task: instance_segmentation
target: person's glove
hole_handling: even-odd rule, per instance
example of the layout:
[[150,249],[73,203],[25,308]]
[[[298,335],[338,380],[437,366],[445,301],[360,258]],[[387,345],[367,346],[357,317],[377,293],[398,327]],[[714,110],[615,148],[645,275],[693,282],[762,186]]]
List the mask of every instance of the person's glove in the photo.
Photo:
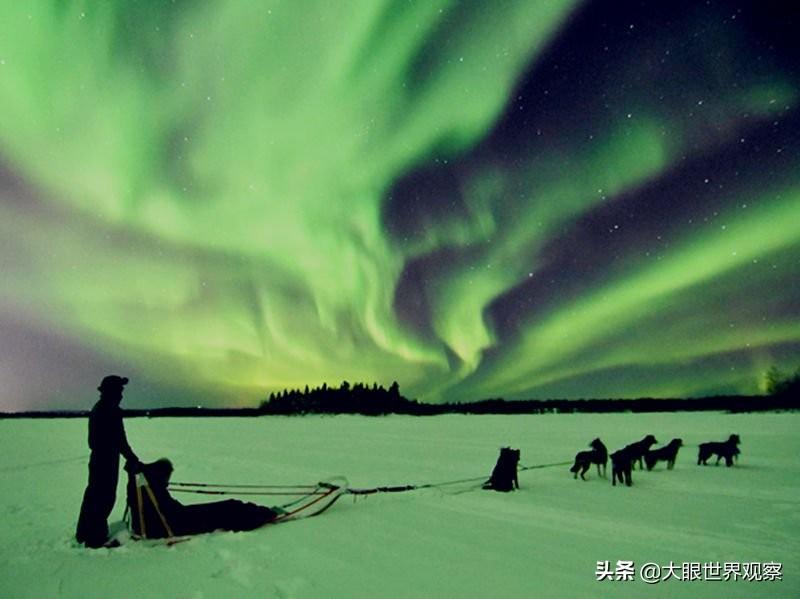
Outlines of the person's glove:
[[142,463],[137,459],[135,460],[127,460],[125,464],[124,468],[127,472],[131,474],[135,474],[141,472],[142,468]]

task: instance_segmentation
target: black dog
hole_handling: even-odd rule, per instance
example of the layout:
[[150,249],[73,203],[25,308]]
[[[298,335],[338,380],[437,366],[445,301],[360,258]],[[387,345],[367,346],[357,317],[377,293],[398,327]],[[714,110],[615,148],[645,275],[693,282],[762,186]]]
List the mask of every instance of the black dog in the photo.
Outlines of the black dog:
[[579,474],[583,480],[586,480],[584,474],[588,471],[592,464],[597,464],[598,475],[606,476],[606,467],[608,459],[608,452],[606,447],[598,437],[590,443],[592,450],[579,452],[575,457],[575,464],[571,467],[570,472],[573,472],[575,480]]
[[652,434],[649,434],[641,440],[626,446],[620,451],[625,451],[630,457],[632,468],[637,461],[640,469],[643,469],[643,465],[642,461],[644,455],[657,441]]
[[499,491],[506,492],[519,488],[517,470],[520,457],[520,450],[508,447],[500,448],[500,455],[489,479],[484,483],[482,488]]
[[629,446],[610,454],[612,466],[612,485],[615,486],[618,479],[621,485],[632,486],[632,466],[634,458]]
[[673,469],[679,448],[682,446],[682,440],[679,438],[675,438],[667,445],[654,450],[647,451],[644,456],[644,461],[648,471],[652,470],[658,461],[667,461],[667,469]]
[[739,453],[738,444],[741,442],[738,434],[731,434],[727,441],[721,442],[710,442],[699,444],[698,464],[706,465],[708,459],[713,455],[717,455],[716,465],[724,456],[727,467],[731,467]]

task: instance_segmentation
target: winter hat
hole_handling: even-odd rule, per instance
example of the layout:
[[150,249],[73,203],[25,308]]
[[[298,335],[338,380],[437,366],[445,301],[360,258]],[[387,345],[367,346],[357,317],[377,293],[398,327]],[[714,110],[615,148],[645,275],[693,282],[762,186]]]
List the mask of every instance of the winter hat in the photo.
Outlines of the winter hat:
[[97,389],[102,392],[107,390],[116,389],[120,389],[130,381],[127,377],[121,377],[117,375],[107,375],[102,381],[100,385]]

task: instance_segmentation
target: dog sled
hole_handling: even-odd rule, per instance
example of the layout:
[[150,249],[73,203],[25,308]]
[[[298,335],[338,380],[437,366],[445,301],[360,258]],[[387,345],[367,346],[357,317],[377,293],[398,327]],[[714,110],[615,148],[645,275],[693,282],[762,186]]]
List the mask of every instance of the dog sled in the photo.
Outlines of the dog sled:
[[[172,545],[188,540],[197,535],[219,531],[248,531],[267,526],[315,516],[327,511],[348,489],[348,481],[343,477],[334,477],[314,484],[290,486],[228,485],[212,485],[200,483],[184,483],[170,484],[171,465],[167,459],[144,465],[139,472],[129,474],[125,520],[130,539],[156,544]],[[280,505],[266,506],[231,498],[204,503],[182,504],[171,495],[176,492],[209,495],[280,495],[292,498]]]

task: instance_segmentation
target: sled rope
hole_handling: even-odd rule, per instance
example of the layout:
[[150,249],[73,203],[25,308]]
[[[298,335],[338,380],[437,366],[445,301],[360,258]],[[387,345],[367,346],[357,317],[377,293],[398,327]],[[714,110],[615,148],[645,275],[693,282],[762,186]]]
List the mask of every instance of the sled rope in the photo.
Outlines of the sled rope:
[[571,460],[569,461],[536,465],[518,467],[518,471],[524,471],[536,469],[541,469],[546,468],[563,466],[572,464],[574,462]]
[[239,496],[252,495],[275,496],[296,496],[314,494],[322,494],[317,485],[307,484],[288,485],[238,484],[214,483],[184,482],[169,482],[169,489],[174,492],[207,495],[234,495]]
[[[199,494],[204,495],[273,495],[277,496],[316,495],[325,496],[329,494],[326,490],[320,490],[318,485],[271,485],[182,482],[170,482],[170,490],[175,492]],[[361,496],[382,493],[397,493],[469,483],[485,481],[487,476],[474,477],[435,483],[379,486],[368,488],[348,488],[345,493],[357,496]],[[572,464],[571,461],[518,467],[518,471],[523,471],[556,467]]]
[[188,493],[204,495],[228,495],[245,496],[249,495],[264,496],[276,496],[319,495],[326,494],[321,491],[315,491],[316,487],[309,486],[310,491],[306,490],[294,491],[244,491],[193,489],[180,488],[174,489],[170,487],[170,491],[178,493]]
[[[359,495],[366,495],[378,493],[390,493],[403,492],[431,488],[437,488],[452,485],[484,481],[488,479],[485,475],[479,477],[475,477],[435,483],[430,483],[418,485],[412,485],[385,487],[378,487],[363,489],[348,489],[348,494]],[[518,468],[518,471],[523,471],[535,469],[540,469],[567,465],[572,463],[572,461],[564,462],[534,465]]]
[[172,487],[207,488],[240,489],[313,489],[318,486],[311,484],[289,485],[275,485],[247,484],[233,484],[211,483],[183,482],[171,482],[168,484]]

